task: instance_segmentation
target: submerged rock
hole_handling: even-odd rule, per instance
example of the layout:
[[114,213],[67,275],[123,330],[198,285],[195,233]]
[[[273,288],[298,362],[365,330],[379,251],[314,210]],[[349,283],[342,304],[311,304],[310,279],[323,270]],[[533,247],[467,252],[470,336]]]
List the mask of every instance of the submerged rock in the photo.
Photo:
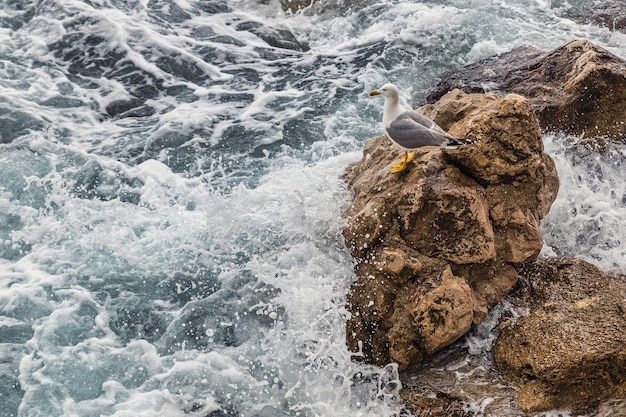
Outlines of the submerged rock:
[[520,268],[520,291],[530,306],[530,313],[515,322],[505,322],[502,326],[494,350],[494,359],[503,374],[518,388],[518,403],[521,409],[528,412],[542,411],[557,408],[565,408],[580,411],[609,398],[623,398],[626,394],[626,306],[619,290],[613,286],[611,279],[591,264],[577,259],[546,259],[527,264]]
[[10,143],[20,136],[25,134],[30,131],[35,131],[43,129],[44,125],[44,120],[42,117],[33,115],[19,110],[15,110],[13,106],[0,103],[0,144]]
[[604,136],[616,140],[626,140],[626,62],[618,57],[586,40],[575,40],[549,52],[523,47],[504,54],[475,63],[441,79],[427,100],[432,103],[450,91],[457,88],[469,93],[516,93],[528,98],[540,121],[542,129],[549,131],[561,131],[586,138]]
[[569,6],[562,15],[582,24],[593,24],[607,28],[612,31],[618,31],[626,33],[626,4],[621,0],[604,0],[594,2],[590,5],[586,3],[567,5]]
[[237,24],[237,30],[245,30],[254,34],[263,40],[269,45],[274,47],[302,52],[310,50],[309,46],[299,41],[292,32],[281,28],[272,28],[265,26],[258,22],[248,21]]
[[347,168],[345,178],[354,194],[354,201],[344,214],[348,222],[343,234],[356,262],[356,277],[348,297],[348,306],[351,316],[347,323],[347,346],[367,361],[381,365],[396,361],[402,370],[418,365],[423,358],[449,345],[486,317],[488,306],[502,299],[517,281],[514,265],[536,258],[542,246],[538,223],[549,210],[558,190],[558,180],[553,161],[544,153],[538,122],[526,99],[515,94],[500,98],[494,95],[468,94],[455,90],[442,98],[438,103],[419,109],[456,136],[474,140],[476,144],[449,150],[441,148],[421,148],[406,173],[391,175],[390,168],[402,154],[382,135],[366,143],[363,159]]
[[289,11],[294,13],[304,9],[310,7],[318,1],[315,0],[281,0],[281,5],[284,11]]

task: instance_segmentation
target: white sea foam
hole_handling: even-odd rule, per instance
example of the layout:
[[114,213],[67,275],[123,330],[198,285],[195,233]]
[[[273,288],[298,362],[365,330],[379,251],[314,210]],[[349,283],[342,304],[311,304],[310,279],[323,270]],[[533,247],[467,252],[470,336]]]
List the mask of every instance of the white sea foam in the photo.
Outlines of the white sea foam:
[[[352,363],[344,345],[345,294],[352,279],[351,261],[342,250],[340,212],[348,196],[338,176],[343,166],[358,155],[346,154],[309,166],[287,157],[276,161],[277,166],[256,188],[236,187],[228,196],[213,195],[201,179],[184,179],[172,173],[164,164],[152,160],[124,170],[124,174],[141,180],[139,205],[73,197],[55,171],[48,174],[49,195],[57,194],[47,211],[34,214],[28,225],[15,232],[14,239],[36,248],[14,264],[28,289],[22,293],[27,297],[39,296],[46,309],[33,323],[34,334],[27,344],[30,353],[20,361],[20,383],[25,392],[19,413],[28,414],[45,407],[54,415],[84,415],[94,409],[120,416],[132,412],[172,415],[174,409],[205,414],[218,406],[245,416],[268,410],[278,408],[320,415],[342,415],[350,410],[354,374],[367,370]],[[173,321],[153,343],[132,340],[120,344],[116,314],[110,298],[115,293],[118,301],[134,295],[143,293]],[[178,281],[175,293],[157,303],[160,288],[192,261],[217,267],[222,288],[209,297],[180,304],[176,298],[200,283],[192,280],[186,289]],[[378,401],[376,392],[358,397],[362,412],[389,415],[394,409]],[[378,388],[394,399],[389,381]],[[190,335],[198,326],[203,329],[204,341]],[[223,353],[202,353],[202,348],[225,349]],[[272,398],[285,397],[286,405],[273,404]],[[13,282],[11,293],[20,294],[20,286]],[[12,311],[11,303],[3,303],[5,312]],[[222,343],[232,344],[231,348],[220,347]],[[146,408],[147,398],[155,404]]]
[[623,166],[626,159],[626,148],[620,144],[610,144],[604,153],[571,144],[579,139],[561,135],[546,135],[546,150],[555,160],[560,181],[559,193],[548,215],[542,222],[542,235],[545,241],[544,255],[578,257],[590,261],[605,270],[626,273],[626,250],[624,244],[626,229],[622,220],[626,214],[626,182],[623,177]]

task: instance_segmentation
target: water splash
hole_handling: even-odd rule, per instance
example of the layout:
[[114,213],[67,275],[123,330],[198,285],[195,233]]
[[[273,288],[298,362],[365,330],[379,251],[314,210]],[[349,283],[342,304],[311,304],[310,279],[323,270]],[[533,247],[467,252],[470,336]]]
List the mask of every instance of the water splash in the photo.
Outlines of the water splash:
[[544,254],[552,256],[580,257],[595,264],[607,271],[626,272],[626,251],[623,244],[626,231],[622,220],[626,214],[626,182],[623,178],[622,168],[626,158],[626,147],[620,143],[608,144],[606,151],[600,151],[578,144],[578,139],[559,134],[546,136],[546,151],[554,158],[561,183],[558,195],[548,215],[542,222],[542,235],[545,241]]

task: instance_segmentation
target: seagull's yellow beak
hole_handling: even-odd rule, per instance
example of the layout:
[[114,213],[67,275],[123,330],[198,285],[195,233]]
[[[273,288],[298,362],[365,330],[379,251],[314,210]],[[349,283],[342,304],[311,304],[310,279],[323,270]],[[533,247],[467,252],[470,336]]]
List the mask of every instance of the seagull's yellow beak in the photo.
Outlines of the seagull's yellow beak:
[[380,95],[380,92],[378,90],[374,90],[370,92],[369,95],[369,96],[373,96]]

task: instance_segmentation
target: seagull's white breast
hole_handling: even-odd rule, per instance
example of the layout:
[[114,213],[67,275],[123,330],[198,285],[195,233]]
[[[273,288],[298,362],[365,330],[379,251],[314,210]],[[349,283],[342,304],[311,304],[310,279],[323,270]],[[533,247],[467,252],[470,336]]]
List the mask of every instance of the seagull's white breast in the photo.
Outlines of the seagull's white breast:
[[401,107],[397,102],[393,102],[390,100],[386,100],[384,107],[383,116],[383,121],[382,119],[384,129],[387,129],[392,121],[394,120],[402,114],[408,110]]

